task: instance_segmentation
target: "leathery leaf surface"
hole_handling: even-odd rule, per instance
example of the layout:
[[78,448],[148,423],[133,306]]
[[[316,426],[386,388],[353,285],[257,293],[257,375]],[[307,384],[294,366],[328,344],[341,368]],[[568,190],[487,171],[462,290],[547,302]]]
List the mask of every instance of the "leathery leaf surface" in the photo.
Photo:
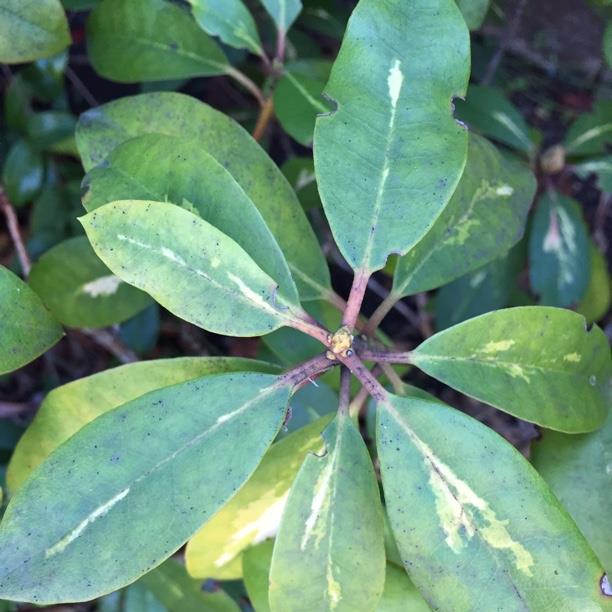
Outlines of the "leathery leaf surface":
[[385,564],[383,516],[378,487],[370,457],[361,436],[348,415],[339,414],[325,432],[326,452],[322,456],[308,455],[292,487],[283,515],[274,548],[270,577],[269,601],[272,612],[309,612],[313,610],[362,611],[374,610],[384,588]]
[[173,92],[159,92],[123,98],[90,110],[80,116],[76,132],[77,145],[86,171],[102,162],[115,147],[127,140],[143,134],[152,133],[191,138],[228,170],[257,207],[285,255],[298,285],[301,300],[318,299],[330,288],[329,270],[319,244],[296,195],[284,176],[268,155],[246,130],[231,118],[190,96]]
[[597,325],[588,330],[584,317],[571,311],[557,308],[528,306],[495,311],[470,319],[436,334],[417,347],[412,353],[412,363],[430,375],[460,391],[518,417],[548,428],[569,433],[580,433],[595,430],[603,424],[608,412],[612,379],[612,364],[606,335]]
[[192,576],[200,578],[232,579],[241,577],[241,552],[248,546],[256,544],[267,538],[276,535],[292,483],[308,452],[319,452],[323,446],[321,432],[330,419],[327,415],[300,429],[272,446],[253,475],[230,502],[226,505],[191,538],[187,545],[185,557],[188,571]]
[[0,326],[0,374],[10,372],[25,365],[49,349],[61,339],[63,331],[60,325],[45,308],[40,298],[31,288],[12,272],[3,266],[0,266],[0,315],[2,319]]
[[405,254],[426,233],[449,200],[464,169],[467,153],[467,131],[453,119],[452,98],[465,95],[470,63],[469,32],[454,0],[360,0],[349,21],[343,43],[324,92],[338,106],[335,111],[317,118],[314,140],[314,159],[321,198],[336,241],[347,262],[355,269],[370,271],[382,269],[391,253]]
[[80,218],[95,251],[113,273],[125,281],[147,292],[162,305],[178,316],[210,331],[227,335],[240,336],[262,335],[289,323],[301,310],[296,292],[283,292],[274,280],[262,271],[247,253],[234,241],[197,215],[177,206],[170,206],[166,203],[128,200],[110,203]]
[[398,260],[393,281],[393,293],[399,296],[409,295],[439,287],[486,264],[507,251],[522,237],[528,212],[537,186],[534,176],[525,164],[505,157],[487,140],[471,132],[469,139],[467,164],[458,186],[448,204],[428,232],[409,253]]
[[142,361],[109,369],[55,388],[46,396],[38,410],[34,419],[16,446],[7,469],[6,480],[9,490],[13,493],[22,485],[35,468],[39,465],[59,446],[83,427],[99,416],[151,391],[204,376],[237,371],[253,371],[274,373],[277,368],[267,363],[248,359],[228,357],[185,357],[181,358]]
[[290,391],[276,376],[253,373],[239,373],[206,377],[151,392],[99,417],[58,448],[33,475],[10,502],[0,527],[0,598],[44,604],[90,600],[131,583],[175,552],[201,525],[225,503],[252,474],[283,423]]
[[265,272],[278,283],[282,293],[295,296],[296,289],[283,254],[256,206],[229,172],[195,140],[156,134],[145,134],[123,143],[112,151],[104,163],[91,170],[86,177],[87,192],[83,199],[84,206],[89,212],[107,203],[120,200],[152,200],[170,202],[197,214],[238,243]]
[[612,410],[602,428],[591,433],[579,435],[570,435],[552,431],[543,431],[540,440],[532,444],[531,453],[532,463],[570,514],[591,545],[606,569],[608,576],[612,577],[612,532],[610,528],[610,510],[612,506]]
[[378,406],[377,444],[387,511],[399,550],[410,577],[434,610],[601,610],[606,603],[599,586],[603,569],[581,533],[541,478],[520,453],[493,431],[465,414],[439,403],[413,398],[390,397]]

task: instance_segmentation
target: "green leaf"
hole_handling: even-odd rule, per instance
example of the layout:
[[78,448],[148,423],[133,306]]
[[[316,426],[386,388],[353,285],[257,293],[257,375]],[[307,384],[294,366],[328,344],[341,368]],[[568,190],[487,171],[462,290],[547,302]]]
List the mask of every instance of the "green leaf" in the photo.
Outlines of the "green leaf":
[[609,575],[612,571],[612,532],[609,528],[609,511],[612,501],[612,411],[602,428],[590,434],[576,435],[569,435],[551,431],[544,431],[540,440],[532,446],[531,456],[534,466],[546,481],[564,507],[571,515],[601,561]]
[[291,434],[272,446],[253,475],[230,502],[225,506],[190,539],[186,551],[186,562],[189,573],[196,578],[232,579],[241,577],[240,554],[246,548],[276,534],[290,488],[307,454],[320,451],[323,445],[320,433],[329,422],[330,417],[323,417]]
[[18,63],[27,62],[40,58],[44,58],[54,55],[69,45],[71,41],[66,16],[59,0],[36,0],[36,2],[25,2],[21,0],[0,0],[0,63]]
[[274,548],[270,577],[269,597],[271,610],[281,612],[324,610],[373,610],[383,591],[385,566],[383,516],[378,487],[369,454],[360,434],[348,415],[340,414],[325,431],[326,451],[323,456],[309,455],[304,462],[289,495]]
[[0,597],[40,604],[89,600],[131,583],[175,552],[203,522],[215,513],[251,475],[277,433],[284,418],[290,390],[279,378],[264,374],[246,373],[207,377],[154,391],[100,416],[55,450],[16,494],[9,505],[0,526]]
[[449,203],[428,232],[407,255],[399,258],[394,275],[393,293],[399,297],[413,294],[441,286],[469,272],[473,271],[509,250],[523,235],[526,219],[537,186],[534,176],[526,166],[502,155],[491,143],[474,134],[470,134],[467,164],[463,175]]
[[285,162],[281,169],[297,195],[304,210],[308,210],[316,208],[321,208],[321,203],[317,187],[313,159],[309,157],[292,157]]
[[583,315],[588,322],[592,322],[597,321],[606,315],[610,306],[612,295],[610,276],[606,260],[595,244],[591,240],[590,247],[591,270],[589,286],[582,300],[575,310]]
[[437,402],[390,396],[378,409],[377,444],[388,514],[400,552],[412,580],[433,608],[447,610],[546,610],[556,608],[581,610],[598,609],[605,604],[598,585],[603,570],[584,538],[543,481],[520,453],[489,428],[468,416]]
[[452,118],[452,97],[465,95],[470,63],[469,34],[460,12],[452,0],[406,2],[402,0],[361,0],[350,19],[341,48],[324,93],[337,104],[337,111],[317,118],[315,132],[315,164],[322,201],[336,241],[347,262],[355,269],[369,271],[382,270],[390,253],[404,254],[424,236],[449,200],[464,169],[467,153],[467,131]]
[[38,295],[20,279],[5,267],[0,266],[0,319],[2,323],[0,327],[0,374],[10,372],[24,366],[46,351],[59,341],[63,335],[62,329],[58,323],[44,307]]
[[312,146],[316,115],[323,113],[329,113],[331,107],[322,99],[322,94],[331,66],[330,62],[322,60],[303,60],[287,64],[274,92],[274,103],[276,115],[285,131],[298,142],[305,146]]
[[160,566],[143,576],[141,581],[167,609],[173,612],[239,612],[240,608],[224,591],[206,592],[201,589],[200,583],[189,576],[183,566],[173,559],[169,559]]
[[109,202],[120,200],[140,200],[149,199],[172,202],[194,212],[238,243],[264,271],[279,284],[282,293],[297,301],[297,291],[283,254],[257,208],[228,171],[195,141],[156,134],[145,134],[123,143],[113,150],[104,163],[90,171],[85,180],[88,190],[82,201],[89,212]]
[[41,189],[45,174],[43,158],[28,141],[18,140],[10,149],[6,157],[2,173],[2,183],[9,199],[14,206],[19,207],[32,201]]
[[408,610],[411,612],[429,612],[430,609],[426,602],[411,581],[404,569],[398,567],[391,563],[387,563],[386,568],[385,585],[382,597],[376,609],[376,612],[405,612]]
[[570,127],[564,140],[564,144],[567,154],[581,156],[605,153],[610,142],[612,131],[612,101],[602,100],[595,103],[592,113],[581,115]]
[[72,140],[72,149],[75,149],[73,138],[76,120],[72,114],[61,111],[47,111],[45,112],[35,113],[29,118],[27,126],[28,136],[31,144],[38,148],[48,150],[53,150],[71,140]]
[[508,306],[522,262],[520,254],[512,252],[510,256],[501,258],[492,262],[481,268],[442,287],[435,297],[436,330],[441,330],[476,316]]
[[531,287],[540,297],[542,304],[556,306],[570,306],[579,302],[584,296],[589,284],[591,263],[590,258],[588,230],[584,220],[580,204],[568,197],[550,191],[541,198],[533,219],[529,244],[529,272]]
[[155,81],[226,74],[230,66],[226,58],[215,42],[199,27],[188,12],[165,0],[104,0],[92,12],[87,25],[88,54],[91,62],[96,71],[106,78],[121,82]]
[[9,490],[13,493],[19,489],[34,470],[58,447],[86,425],[98,417],[149,392],[207,375],[244,371],[273,372],[274,368],[261,362],[246,359],[225,357],[183,357],[185,358],[163,359],[133,363],[110,369],[72,382],[54,389],[46,396],[33,421],[17,445],[8,466],[6,478]]
[[284,253],[297,282],[302,301],[323,298],[330,288],[329,271],[315,235],[293,191],[285,178],[266,153],[241,126],[230,118],[193,98],[177,93],[156,93],[125,98],[91,110],[81,116],[77,129],[77,141],[85,169],[89,170],[104,160],[114,148],[123,142],[138,135],[153,133],[192,138],[201,148],[211,155],[228,170],[257,207]]
[[606,335],[595,325],[588,331],[583,317],[571,311],[548,307],[529,306],[496,311],[469,320],[432,336],[412,351],[412,363],[430,375],[460,391],[525,420],[553,429],[570,433],[589,432],[601,426],[607,414],[607,398],[612,382],[612,366]]
[[482,25],[488,11],[490,2],[487,0],[457,0],[458,5],[470,30],[478,30]]
[[302,4],[301,0],[261,0],[261,2],[274,21],[278,30],[281,32],[286,33],[298,16],[302,9]]
[[28,120],[32,113],[31,105],[33,94],[32,88],[21,72],[16,75],[13,75],[9,83],[5,87],[3,105],[4,126],[19,133],[25,132]]
[[119,337],[124,343],[127,346],[139,355],[146,355],[154,350],[158,342],[160,331],[160,308],[156,303],[152,303],[151,305],[119,326]]
[[96,253],[111,270],[123,280],[147,292],[163,306],[176,315],[207,330],[226,335],[241,336],[263,335],[291,322],[302,313],[295,296],[279,291],[277,283],[261,270],[245,251],[235,242],[198,216],[180,207],[161,202],[134,201],[112,202],[80,218]]
[[269,584],[269,575],[272,559],[274,540],[267,540],[247,549],[242,556],[242,567],[245,585],[250,600],[254,608],[258,612],[270,612],[268,596]]
[[531,155],[534,151],[535,145],[530,135],[529,128],[519,111],[505,96],[501,90],[487,86],[471,85],[468,90],[466,101],[456,100],[456,116],[466,123],[472,128],[487,136],[492,138],[517,150]]
[[601,157],[589,158],[571,167],[580,178],[587,179],[593,174],[596,176],[599,187],[604,193],[612,193],[612,155],[606,155]]
[[192,12],[200,27],[212,36],[217,36],[227,45],[240,49],[247,49],[256,55],[263,56],[264,52],[255,22],[249,10],[241,0],[187,0],[192,8]]
[[146,587],[142,579],[124,589],[110,594],[99,600],[97,607],[97,612],[167,612],[167,609],[159,602],[151,591]]
[[83,212],[80,203],[80,180],[46,185],[34,202],[31,209],[30,222],[31,238],[41,244],[43,252],[48,248],[75,234],[83,232],[77,220],[77,216]]
[[63,242],[45,253],[32,267],[29,283],[55,317],[64,325],[71,327],[88,327],[92,328],[109,326],[124,321],[145,308],[150,302],[149,296],[122,282],[120,278],[112,274],[96,255],[85,237],[78,237]]

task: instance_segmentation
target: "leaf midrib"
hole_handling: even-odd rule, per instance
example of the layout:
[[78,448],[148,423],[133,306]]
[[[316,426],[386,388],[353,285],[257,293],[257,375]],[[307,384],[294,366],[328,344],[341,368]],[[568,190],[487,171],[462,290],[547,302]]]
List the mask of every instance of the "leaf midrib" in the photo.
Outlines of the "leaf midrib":
[[[279,388],[278,384],[273,384],[261,391],[256,397],[249,400],[230,413],[230,417],[222,422],[218,422],[218,418],[225,415],[220,415],[212,426],[201,432],[196,435],[177,449],[165,457],[151,468],[146,470],[132,480],[128,483],[124,483],[114,495],[110,496],[103,504],[98,503],[98,507],[107,503],[119,494],[123,490],[132,488],[150,476],[162,467],[199,442],[212,434],[221,427],[232,421],[253,405],[259,402]],[[46,546],[46,550],[51,549],[59,543],[81,524],[83,518],[79,523],[70,529],[61,537],[50,545]],[[16,566],[5,575],[8,577],[21,567],[21,565]],[[113,509],[121,504],[123,499],[111,508]],[[78,536],[74,541],[78,540],[80,536]],[[40,552],[44,555],[44,550]],[[91,525],[95,524],[95,520]],[[127,499],[127,494],[124,499]],[[63,554],[63,551],[58,554]]]
[[[270,317],[276,317],[282,320],[293,321],[291,314],[293,305],[286,301],[282,295],[278,294],[277,301],[287,308],[287,312],[278,309],[271,305],[265,308],[257,302],[251,300],[240,291],[233,291],[228,287],[209,275],[205,271],[194,267],[186,262],[184,263],[173,262],[178,266],[183,268],[194,274],[203,278],[216,289],[229,296],[234,300],[242,302],[264,314]],[[146,249],[155,254],[169,261],[154,245],[148,245],[145,247],[131,243],[131,247],[139,249]],[[259,268],[260,272],[264,275],[268,277],[272,285],[278,288],[278,283]],[[149,293],[149,290],[143,286],[138,286],[135,279],[134,285],[140,289]]]
[[114,39],[124,44],[137,43],[143,47],[149,47],[159,51],[191,60],[203,66],[211,66],[220,69],[222,73],[226,73],[228,69],[228,65],[212,60],[207,59],[195,53],[186,50],[182,47],[178,46],[175,48],[171,47],[169,43],[162,43],[158,42],[138,36],[127,37],[117,33],[112,33],[109,37],[110,40]]
[[418,367],[418,360],[442,361],[466,363],[477,363],[475,364],[491,367],[496,367],[499,363],[502,367],[515,365],[533,371],[539,371],[545,374],[549,373],[557,375],[566,375],[572,377],[586,376],[586,373],[579,374],[573,371],[559,370],[533,364],[516,361],[509,361],[497,359],[480,359],[473,357],[457,357],[442,355],[437,355],[419,354],[418,350],[412,353],[412,363]]
[[[510,572],[504,571],[504,566],[500,564],[498,557],[499,555],[494,548],[490,546],[480,532],[480,528],[476,522],[472,521],[474,530],[498,568],[502,570],[501,574],[507,576],[510,584],[516,593],[521,602],[525,611],[529,611],[529,607],[526,602],[519,588]],[[411,441],[418,440],[421,444],[425,444],[408,424],[404,422],[400,414],[391,402],[385,401],[381,405],[404,432],[409,437]],[[449,483],[444,477],[430,457],[418,449],[418,444],[411,444],[419,454],[426,459],[431,469],[435,471],[438,476],[445,485],[447,490],[456,502],[462,509],[465,514],[471,515],[467,508],[458,498]]]
[[43,32],[46,34],[54,34],[54,31],[46,28],[39,24],[28,19],[21,14],[14,11],[5,6],[0,6],[0,12],[4,12],[17,19],[18,20]]

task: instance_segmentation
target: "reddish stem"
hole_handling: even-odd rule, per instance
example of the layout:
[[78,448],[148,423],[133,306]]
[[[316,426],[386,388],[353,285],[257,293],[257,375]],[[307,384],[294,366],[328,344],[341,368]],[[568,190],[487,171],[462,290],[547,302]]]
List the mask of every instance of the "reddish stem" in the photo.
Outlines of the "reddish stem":
[[283,29],[279,29],[277,39],[277,47],[275,61],[280,64],[284,63],[286,51],[286,31]]
[[353,282],[343,317],[343,325],[351,329],[355,328],[358,319],[370,276],[370,272],[363,270],[357,270],[354,275]]
[[411,354],[410,352],[394,352],[379,350],[364,349],[359,351],[359,357],[365,361],[371,361],[379,363],[391,363],[410,364],[412,363]]
[[387,392],[361,360],[354,352],[349,351],[346,356],[339,354],[336,358],[351,371],[360,381],[364,386],[372,397],[377,401],[385,401],[388,396]]
[[325,354],[321,354],[299,365],[282,375],[279,380],[279,384],[284,385],[288,385],[294,388],[294,389],[322,374],[333,367],[338,363],[327,358]]
[[0,189],[0,208],[5,216],[9,233],[14,246],[25,278],[29,276],[31,267],[31,263],[22,238],[16,214],[12,205],[1,186]]
[[329,332],[325,329],[315,320],[306,313],[302,312],[300,317],[293,318],[287,323],[292,327],[318,340],[327,347],[329,344]]
[[268,126],[274,114],[274,103],[271,95],[264,103],[262,107],[255,127],[252,133],[254,139],[259,142],[265,134]]
[[345,366],[341,366],[339,402],[338,411],[341,414],[348,414],[350,399],[350,388],[351,372]]

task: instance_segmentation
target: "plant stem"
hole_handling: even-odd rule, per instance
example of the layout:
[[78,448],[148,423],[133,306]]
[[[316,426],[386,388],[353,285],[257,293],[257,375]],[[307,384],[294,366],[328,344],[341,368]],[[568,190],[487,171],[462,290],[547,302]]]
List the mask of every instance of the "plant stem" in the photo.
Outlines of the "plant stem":
[[279,29],[277,36],[277,47],[276,52],[275,63],[280,64],[284,64],[286,51],[286,31],[283,29]]
[[295,317],[290,319],[288,323],[290,326],[320,341],[325,347],[329,346],[329,332],[325,329],[315,320],[304,311],[300,317]]
[[350,390],[351,372],[345,366],[341,366],[340,381],[340,386],[339,401],[338,412],[341,414],[348,414],[350,401]]
[[364,270],[356,270],[354,275],[353,282],[343,317],[343,325],[347,327],[351,330],[355,328],[360,312],[368,282],[371,274]]
[[65,71],[66,76],[72,84],[75,89],[88,104],[92,107],[99,106],[99,103],[88,88],[78,76],[70,67],[71,66],[66,66]]
[[295,389],[296,388],[325,372],[338,364],[338,362],[331,360],[323,353],[299,365],[282,375],[279,380],[280,384],[285,385],[289,385]]
[[[353,417],[359,416],[367,405],[367,400],[370,395],[368,389],[363,385],[349,405],[349,414]],[[371,371],[373,377],[378,378],[383,373],[382,368],[377,364]]]
[[394,307],[401,298],[392,292],[390,292],[377,308],[370,318],[366,328],[366,335],[373,335],[380,324],[386,316]]
[[380,366],[388,380],[389,380],[393,387],[394,393],[401,396],[404,395],[404,384],[402,380],[390,363],[381,363]]
[[16,213],[3,188],[0,186],[0,207],[6,219],[8,230],[21,266],[24,278],[28,277],[31,267],[31,263],[21,235]]
[[265,99],[261,90],[247,75],[230,65],[226,70],[226,74],[240,84],[256,98],[260,106],[263,107],[265,103]]
[[373,350],[367,348],[359,351],[359,357],[365,361],[371,361],[379,363],[412,364],[412,357],[410,352],[396,352],[381,350]]
[[387,392],[361,360],[353,351],[349,351],[346,355],[338,354],[337,359],[351,371],[355,377],[359,379],[370,395],[377,401],[385,401],[388,396]]
[[101,329],[89,329],[85,328],[78,331],[92,340],[99,346],[105,349],[119,361],[124,364],[138,361],[138,357],[134,352],[124,345],[122,341],[111,332]]
[[323,297],[327,301],[338,310],[342,312],[346,309],[347,303],[344,299],[333,290],[328,290],[330,291],[326,291]]
[[257,141],[261,141],[274,114],[274,107],[273,96],[271,95],[264,103],[260,111],[255,128],[252,133],[253,138]]
[[282,74],[285,56],[286,44],[286,32],[282,29],[278,31],[276,56],[271,63],[267,58],[266,66],[269,70],[270,74],[268,85],[264,87],[265,97],[262,92],[261,110],[254,129],[252,135],[256,141],[260,141],[263,137],[274,115],[274,104],[273,97],[275,87],[279,78]]
[[508,48],[515,37],[519,27],[525,9],[527,4],[527,0],[519,0],[506,30],[502,36],[499,47],[491,59],[485,71],[485,73],[481,81],[481,85],[488,85],[492,82],[496,72]]

